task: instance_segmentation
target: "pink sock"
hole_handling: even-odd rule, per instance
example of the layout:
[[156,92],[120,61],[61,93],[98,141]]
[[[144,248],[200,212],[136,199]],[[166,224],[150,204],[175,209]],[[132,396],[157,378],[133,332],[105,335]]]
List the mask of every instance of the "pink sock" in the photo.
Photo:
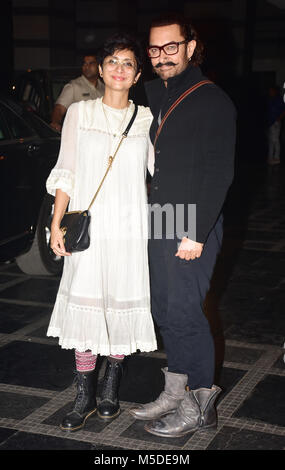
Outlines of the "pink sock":
[[123,355],[110,355],[109,357],[108,355],[108,360],[111,362],[123,361],[123,360],[125,356]]
[[79,372],[86,372],[94,370],[96,365],[97,355],[94,355],[90,352],[92,351],[80,352],[76,350],[75,351],[76,370]]

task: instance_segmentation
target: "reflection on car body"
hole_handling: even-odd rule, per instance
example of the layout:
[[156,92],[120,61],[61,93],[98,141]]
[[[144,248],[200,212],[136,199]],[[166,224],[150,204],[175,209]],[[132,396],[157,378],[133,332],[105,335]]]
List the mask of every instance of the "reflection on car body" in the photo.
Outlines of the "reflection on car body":
[[31,274],[58,274],[62,267],[62,260],[55,258],[48,244],[49,233],[47,227],[47,221],[52,209],[53,198],[46,193],[45,182],[57,159],[60,142],[58,134],[29,108],[19,104],[9,97],[0,97],[0,192],[1,208],[0,243],[0,261],[5,261],[16,258],[17,265],[25,272]]

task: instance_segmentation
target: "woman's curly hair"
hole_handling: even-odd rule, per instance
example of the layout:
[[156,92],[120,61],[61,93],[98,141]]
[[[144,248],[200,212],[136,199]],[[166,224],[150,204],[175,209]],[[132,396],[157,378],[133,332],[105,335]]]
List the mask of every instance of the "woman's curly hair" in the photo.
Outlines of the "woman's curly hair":
[[196,47],[192,56],[191,61],[192,65],[199,65],[203,63],[204,57],[204,46],[202,42],[199,38],[196,30],[193,26],[182,14],[169,12],[171,13],[162,14],[162,15],[152,20],[150,28],[154,27],[167,26],[174,24],[180,25],[181,33],[187,41],[196,40]]

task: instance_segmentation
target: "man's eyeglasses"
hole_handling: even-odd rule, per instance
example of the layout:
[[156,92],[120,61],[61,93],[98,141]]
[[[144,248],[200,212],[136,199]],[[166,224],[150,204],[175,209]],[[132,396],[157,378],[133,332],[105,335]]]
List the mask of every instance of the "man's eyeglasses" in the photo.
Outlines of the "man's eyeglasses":
[[179,48],[179,45],[184,44],[185,44],[189,41],[185,40],[182,40],[184,41],[176,42],[172,41],[172,42],[165,44],[162,46],[158,46],[154,45],[147,48],[148,56],[151,58],[156,58],[160,56],[162,49],[166,55],[173,55],[177,53]]

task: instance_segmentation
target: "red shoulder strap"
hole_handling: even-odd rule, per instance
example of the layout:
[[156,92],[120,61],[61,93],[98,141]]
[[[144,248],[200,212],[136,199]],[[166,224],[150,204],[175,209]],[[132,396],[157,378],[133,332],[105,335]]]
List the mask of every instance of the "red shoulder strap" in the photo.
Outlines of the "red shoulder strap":
[[205,84],[209,84],[213,83],[212,81],[208,80],[204,80],[199,82],[187,90],[173,103],[164,116],[157,130],[154,143],[154,148],[159,135],[165,122],[169,116],[172,112],[184,98],[197,89]]

